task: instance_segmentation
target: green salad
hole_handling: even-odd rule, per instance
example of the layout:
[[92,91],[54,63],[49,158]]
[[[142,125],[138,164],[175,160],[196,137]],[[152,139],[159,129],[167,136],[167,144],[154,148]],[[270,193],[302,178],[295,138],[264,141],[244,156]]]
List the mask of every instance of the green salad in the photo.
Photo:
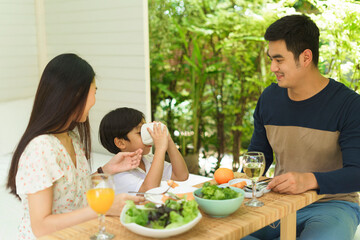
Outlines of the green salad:
[[151,228],[156,229],[169,229],[178,227],[183,225],[191,221],[197,217],[199,212],[198,205],[195,200],[185,201],[176,201],[169,199],[163,205],[157,206],[153,203],[147,203],[143,209],[137,208],[133,201],[128,200],[126,203],[127,210],[125,216],[125,223],[135,223],[142,226]]
[[221,200],[237,198],[241,193],[237,192],[234,190],[228,187],[225,187],[223,188],[216,185],[212,185],[208,182],[205,182],[203,186],[201,191],[202,195],[198,197],[200,197],[206,199],[217,200]]

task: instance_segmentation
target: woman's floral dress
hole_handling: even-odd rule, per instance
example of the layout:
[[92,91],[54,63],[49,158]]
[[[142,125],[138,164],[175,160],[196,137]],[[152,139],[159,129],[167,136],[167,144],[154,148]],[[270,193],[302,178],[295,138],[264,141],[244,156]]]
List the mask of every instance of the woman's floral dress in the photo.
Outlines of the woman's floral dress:
[[76,156],[76,168],[74,165],[69,154],[61,143],[58,138],[51,134],[41,135],[31,140],[20,157],[16,179],[17,192],[21,199],[24,213],[21,223],[19,227],[18,239],[36,239],[31,228],[28,201],[27,194],[31,194],[43,190],[52,186],[53,194],[52,214],[59,214],[69,212],[87,206],[86,195],[85,195],[88,184],[87,178],[90,174],[90,167],[87,160],[81,143],[78,135],[74,132],[68,132],[72,140]]

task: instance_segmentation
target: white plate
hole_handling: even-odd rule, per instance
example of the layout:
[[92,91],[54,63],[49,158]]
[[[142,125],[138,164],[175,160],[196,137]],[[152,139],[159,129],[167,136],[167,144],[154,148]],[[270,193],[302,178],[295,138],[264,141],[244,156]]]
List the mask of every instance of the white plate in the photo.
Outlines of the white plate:
[[[236,178],[231,180],[227,183],[223,184],[220,185],[223,186],[229,186],[239,182],[246,181],[247,185],[252,185],[252,181],[248,179],[242,178]],[[257,196],[255,197],[260,197],[264,194],[269,192],[272,190],[266,189],[265,187],[259,191],[257,190],[255,195]],[[245,193],[245,198],[252,198],[252,192],[250,191],[245,188],[243,189]]]
[[[180,184],[180,186],[173,188],[172,188],[167,192],[178,193],[186,193],[193,194],[191,193],[197,189],[197,188],[185,185],[181,186]],[[162,204],[162,196],[164,195],[157,195],[145,194],[146,201],[147,200],[157,204]],[[161,185],[161,186],[157,188],[149,189],[151,190],[146,191],[146,193],[161,193],[165,191],[170,186],[162,184]]]
[[[135,223],[125,223],[125,215],[128,208],[129,207],[125,206],[122,211],[120,217],[120,221],[123,226],[129,230],[137,234],[148,237],[157,238],[165,238],[177,235],[185,232],[189,230],[193,227],[201,220],[202,216],[200,212],[199,212],[197,217],[190,222],[177,228],[169,229],[153,229],[145,227],[142,226]],[[142,206],[136,206],[140,208]]]

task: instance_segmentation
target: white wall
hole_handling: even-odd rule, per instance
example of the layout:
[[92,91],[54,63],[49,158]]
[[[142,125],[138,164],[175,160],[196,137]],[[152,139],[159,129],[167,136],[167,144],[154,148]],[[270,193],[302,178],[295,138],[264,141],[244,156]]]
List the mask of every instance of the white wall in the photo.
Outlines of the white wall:
[[34,96],[44,65],[56,55],[67,52],[74,52],[88,61],[93,67],[97,75],[97,102],[90,113],[93,141],[93,151],[107,153],[98,142],[98,128],[101,118],[111,110],[122,106],[133,107],[143,112],[150,121],[150,87],[149,64],[147,7],[147,0],[73,0],[69,1],[59,0],[0,0],[0,103]]
[[48,59],[65,52],[73,52],[81,56],[92,65],[97,75],[97,101],[90,113],[93,141],[93,151],[102,152],[108,152],[98,143],[98,126],[103,116],[112,109],[124,106],[136,108],[150,117],[150,83],[148,57],[147,0],[141,0],[83,0],[71,1],[55,0],[49,1],[45,0],[45,12],[46,36]]
[[2,102],[34,96],[38,82],[37,46],[35,15],[34,0],[1,0],[0,3],[0,102]]

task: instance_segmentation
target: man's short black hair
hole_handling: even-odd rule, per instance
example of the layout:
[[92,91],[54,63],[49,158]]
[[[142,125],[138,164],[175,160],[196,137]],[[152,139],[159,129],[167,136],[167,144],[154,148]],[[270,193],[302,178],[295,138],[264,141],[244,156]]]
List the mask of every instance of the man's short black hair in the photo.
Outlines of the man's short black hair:
[[99,135],[101,144],[110,152],[116,154],[121,151],[115,144],[114,141],[115,138],[123,139],[129,141],[127,134],[133,129],[139,125],[145,118],[143,113],[135,109],[123,107],[124,108],[118,108],[106,114],[101,121],[99,129]]
[[316,67],[318,66],[319,54],[319,30],[315,23],[306,15],[290,15],[282,18],[276,21],[269,26],[264,36],[266,40],[271,41],[284,40],[286,44],[287,49],[294,54],[295,61],[298,61],[300,54],[306,49],[311,49],[313,57],[313,62]]

